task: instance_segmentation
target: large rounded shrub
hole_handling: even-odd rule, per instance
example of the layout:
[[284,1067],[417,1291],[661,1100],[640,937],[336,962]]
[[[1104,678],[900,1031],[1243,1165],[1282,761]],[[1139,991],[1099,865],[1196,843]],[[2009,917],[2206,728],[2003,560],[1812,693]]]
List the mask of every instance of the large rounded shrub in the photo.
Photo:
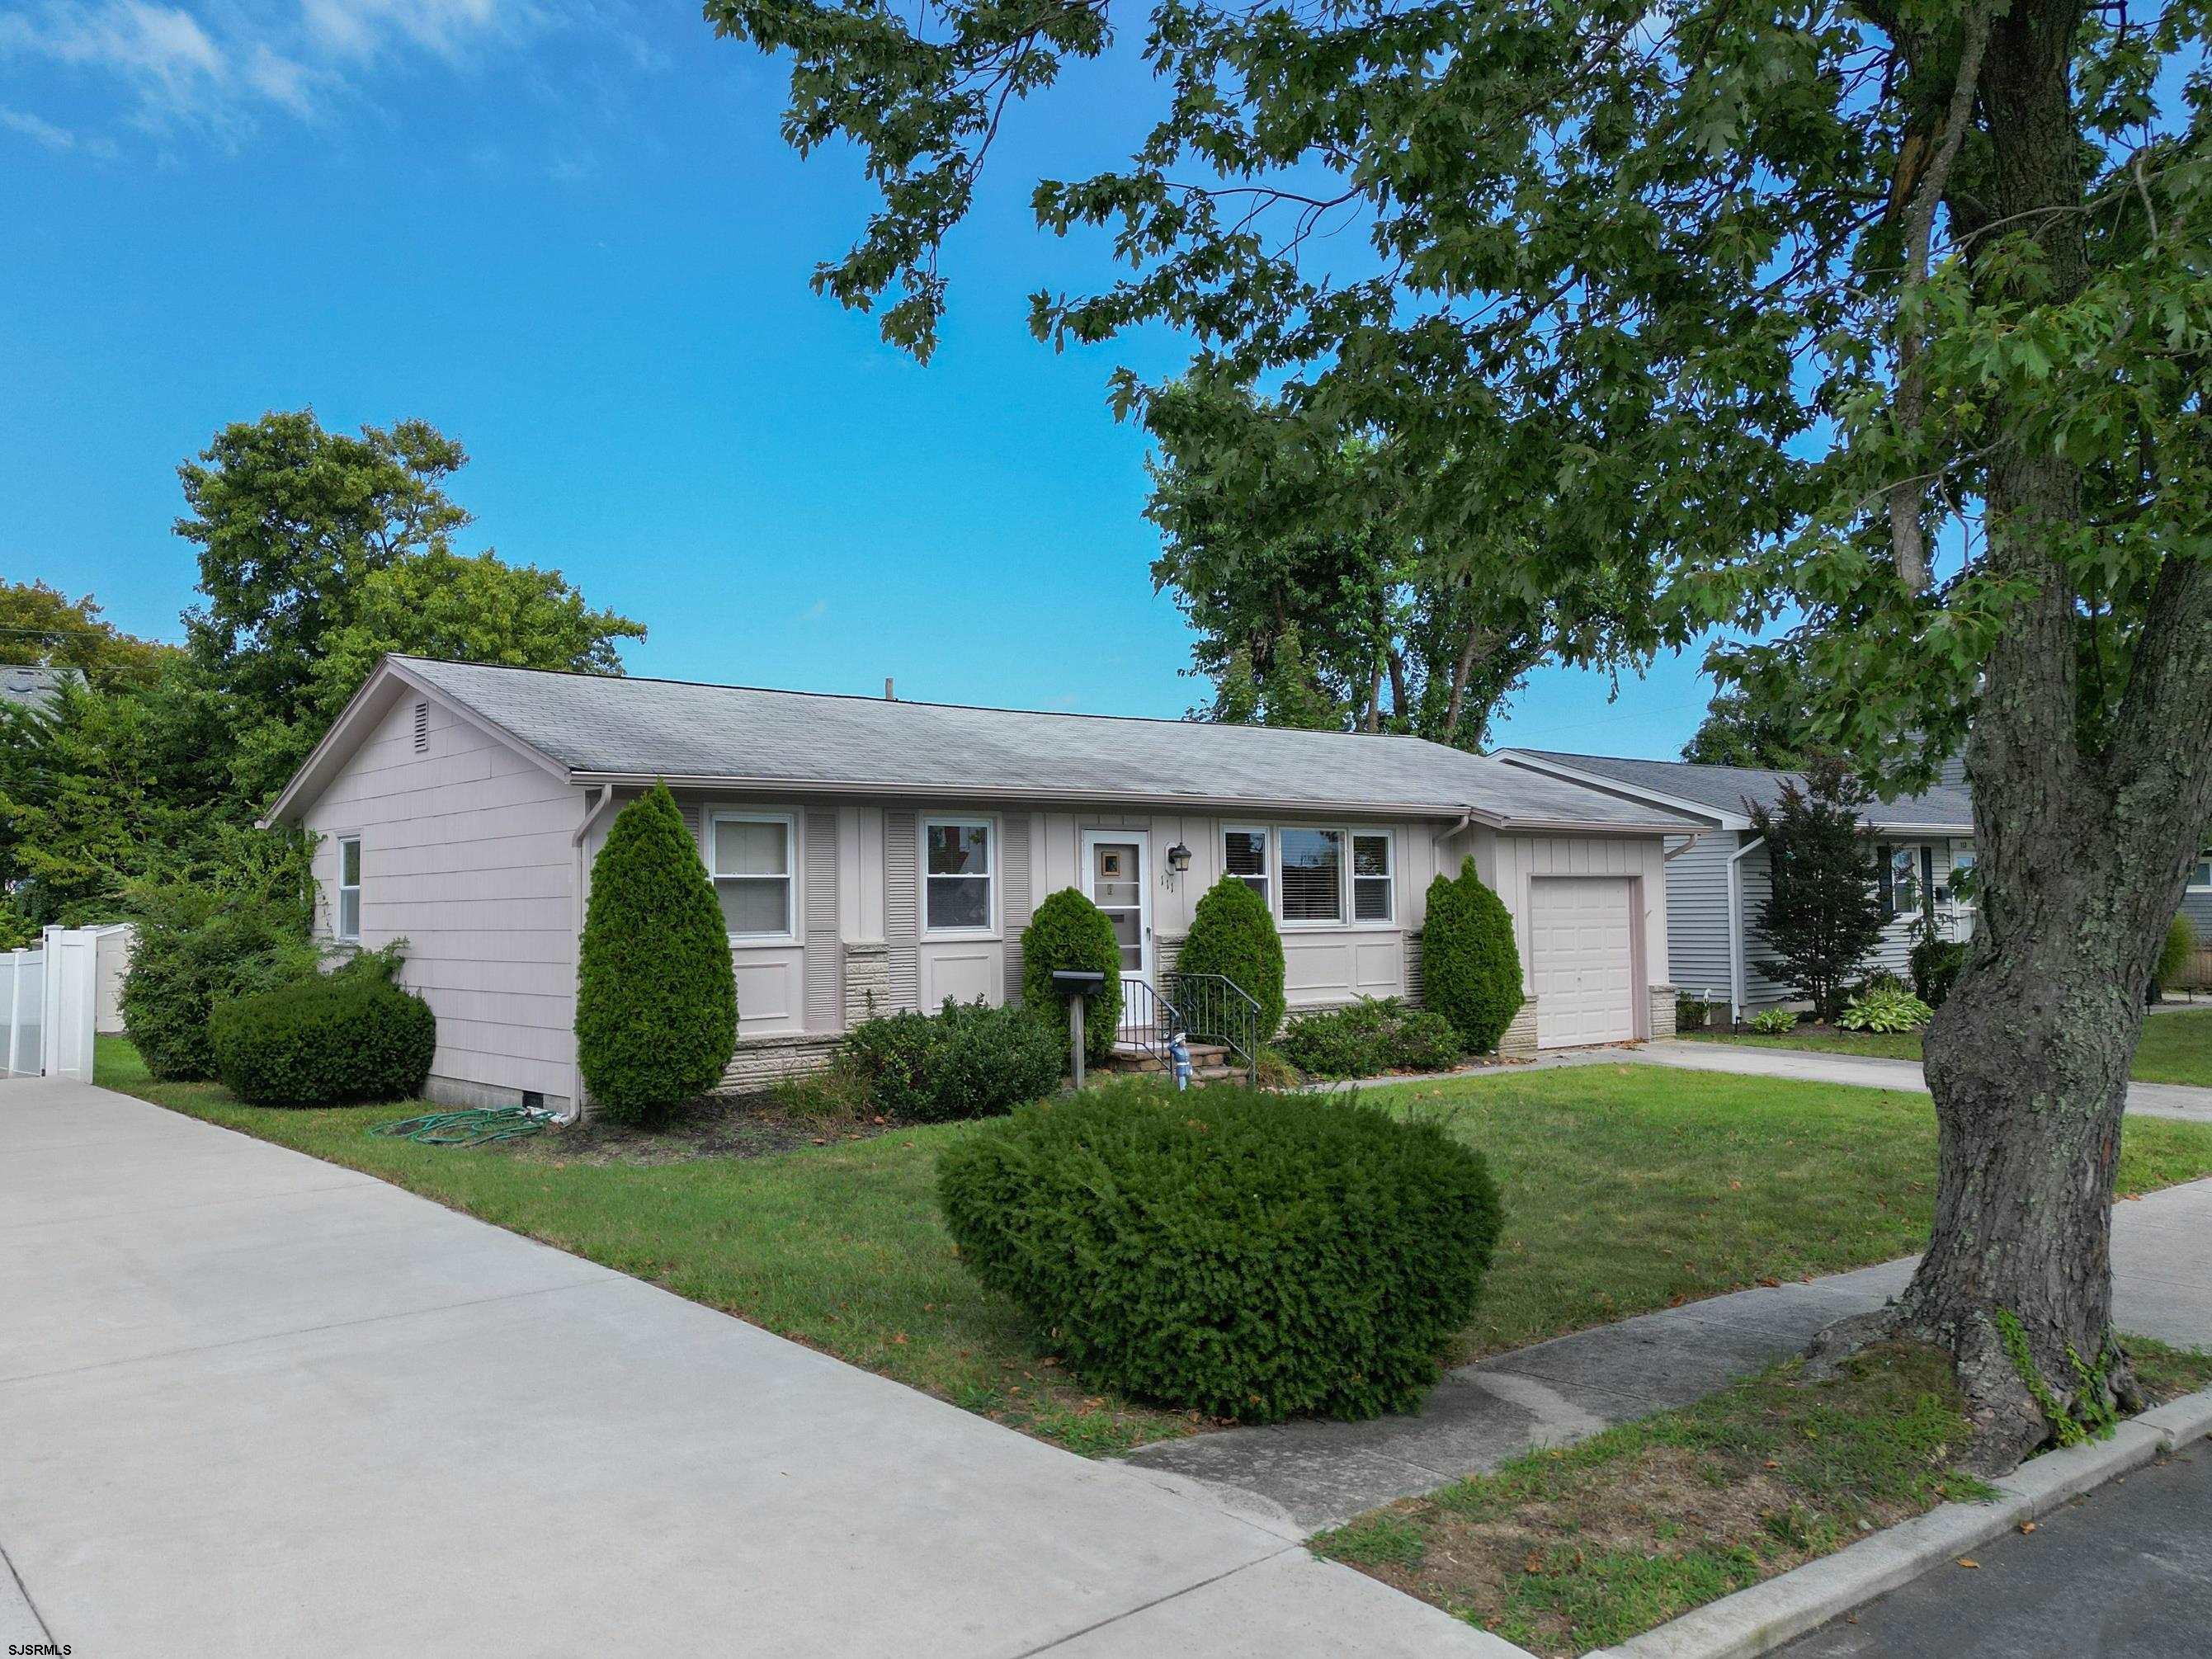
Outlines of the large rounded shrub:
[[1259,1005],[1260,1042],[1269,1042],[1281,1024],[1286,1009],[1285,957],[1279,933],[1266,902],[1251,887],[1234,876],[1225,875],[1197,902],[1192,924],[1176,960],[1176,975],[1213,974],[1229,979]]
[[1456,1066],[1463,1057],[1462,1040],[1450,1022],[1432,1010],[1413,1008],[1400,999],[1364,999],[1346,1007],[1304,1014],[1291,1020],[1278,1040],[1277,1051],[1284,1060],[1309,1076],[1329,1078],[1362,1078],[1394,1071],[1440,1071]]
[[120,994],[125,1030],[154,1077],[167,1080],[199,1080],[216,1075],[208,1025],[215,1005],[302,979],[314,971],[316,953],[307,937],[304,908],[247,895],[203,889],[176,889],[141,895],[136,943]]
[[2187,915],[2177,915],[2170,921],[2153,970],[2153,983],[2161,988],[2176,984],[2185,973],[2197,947],[2197,938],[2192,922]]
[[580,1068],[596,1108],[615,1121],[645,1122],[708,1091],[720,1079],[734,1050],[738,1012],[727,928],[697,848],[664,783],[621,810],[595,862],[580,952],[575,1024]]
[[254,1105],[309,1107],[403,1099],[418,1094],[429,1072],[436,1045],[435,1019],[427,1004],[378,973],[341,970],[217,1005],[210,1017],[209,1036],[217,1077],[234,1096]]
[[1455,878],[1439,874],[1429,887],[1422,937],[1421,972],[1424,1004],[1448,1018],[1472,1053],[1492,1054],[1524,1001],[1521,965],[1510,915],[1497,895],[1481,882],[1469,858]]
[[1224,1085],[1178,1093],[1132,1079],[1020,1109],[941,1155],[939,1201],[964,1265],[1025,1310],[1050,1345],[1088,1384],[1222,1418],[1267,1423],[1304,1413],[1358,1419],[1413,1407],[1437,1379],[1446,1345],[1470,1320],[1498,1229],[1498,1198],[1482,1158],[1432,1123],[1409,1123],[1358,1104]]
[[1051,978],[1054,969],[1098,971],[1105,977],[1086,1011],[1085,1053],[1091,1064],[1101,1063],[1110,1054],[1120,1020],[1122,1000],[1120,948],[1110,921],[1087,896],[1072,887],[1052,893],[1038,906],[1022,936],[1024,1000],[1040,1012],[1066,1021],[1066,1001]]

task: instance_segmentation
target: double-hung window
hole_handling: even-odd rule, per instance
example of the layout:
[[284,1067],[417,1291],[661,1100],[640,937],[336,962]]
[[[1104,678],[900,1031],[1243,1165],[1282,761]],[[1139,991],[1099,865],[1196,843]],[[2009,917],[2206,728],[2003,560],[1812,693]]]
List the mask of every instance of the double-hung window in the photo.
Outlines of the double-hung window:
[[790,939],[793,933],[793,820],[788,815],[716,813],[709,819],[710,872],[729,935],[733,940]]
[[1290,923],[1341,922],[1344,919],[1343,874],[1345,833],[1338,829],[1284,828],[1277,832],[1280,861],[1281,920]]
[[2212,891],[2212,848],[2207,848],[2194,866],[2189,879],[2189,886],[2192,890]]
[[1385,832],[1355,832],[1352,836],[1352,914],[1355,922],[1389,922],[1394,916],[1394,892],[1391,836]]
[[1224,870],[1255,891],[1273,911],[1269,866],[1269,833],[1265,828],[1229,827],[1223,831]]
[[361,939],[362,876],[362,844],[359,836],[341,837],[337,842],[338,869],[336,887],[336,936],[340,941],[356,942]]
[[1884,845],[1881,850],[1881,908],[1886,918],[1915,917],[1923,914],[1924,893],[1932,884],[1932,850],[1917,844]]
[[987,819],[930,818],[924,820],[924,927],[931,933],[984,933],[991,931],[994,915],[993,824]]

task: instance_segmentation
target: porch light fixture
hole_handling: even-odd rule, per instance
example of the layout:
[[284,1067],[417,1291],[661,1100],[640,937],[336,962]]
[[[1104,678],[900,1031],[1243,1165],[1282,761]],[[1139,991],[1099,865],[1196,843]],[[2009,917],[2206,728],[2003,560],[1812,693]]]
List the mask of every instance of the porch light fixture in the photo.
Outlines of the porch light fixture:
[[1192,859],[1191,851],[1188,846],[1179,842],[1168,850],[1166,856],[1170,868],[1178,873],[1188,871]]

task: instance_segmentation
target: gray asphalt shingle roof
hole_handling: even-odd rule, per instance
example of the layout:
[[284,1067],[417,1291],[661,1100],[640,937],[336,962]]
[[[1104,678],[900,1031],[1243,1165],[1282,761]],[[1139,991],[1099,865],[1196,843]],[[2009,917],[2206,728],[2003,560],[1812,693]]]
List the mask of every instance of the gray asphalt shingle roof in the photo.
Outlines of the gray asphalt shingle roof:
[[763,782],[897,793],[1171,800],[1456,816],[1471,809],[1487,821],[1535,827],[1555,825],[1662,829],[1697,823],[1662,809],[1415,738],[1009,710],[394,658],[405,672],[577,774]]
[[[1771,811],[1779,804],[1784,782],[1804,783],[1803,774],[1689,763],[1607,757],[1526,749],[1514,751],[1638,788],[1730,812],[1743,813],[1747,800]],[[1903,827],[1955,829],[1961,835],[1972,831],[1970,792],[1961,787],[1936,787],[1920,794],[1869,803],[1861,816],[1870,828]]]

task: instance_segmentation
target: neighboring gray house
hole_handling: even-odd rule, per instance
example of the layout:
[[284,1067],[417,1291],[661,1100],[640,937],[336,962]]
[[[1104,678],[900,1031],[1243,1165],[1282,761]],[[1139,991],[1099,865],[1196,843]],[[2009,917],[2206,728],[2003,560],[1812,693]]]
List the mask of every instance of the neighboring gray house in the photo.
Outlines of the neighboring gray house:
[[848,1024],[869,1012],[1018,994],[1020,934],[1036,903],[1054,890],[1077,885],[1108,911],[1124,940],[1125,976],[1158,984],[1169,975],[1196,898],[1226,872],[1263,894],[1282,929],[1294,1009],[1419,992],[1419,936],[1429,881],[1468,856],[1514,915],[1532,1002],[1508,1036],[1507,1051],[1633,1039],[1672,1028],[1664,840],[1711,819],[1414,739],[979,708],[387,658],[270,811],[318,833],[319,928],[345,943],[408,939],[404,981],[430,1001],[440,1024],[431,1092],[441,1100],[572,1102],[579,1096],[572,1029],[576,948],[591,866],[614,811],[659,779],[676,793],[723,903],[740,1001],[740,1048],[727,1080],[737,1086],[817,1064]]
[[0,665],[0,707],[19,708],[40,715],[48,713],[58,700],[64,685],[82,681],[82,672],[74,667],[12,664]]
[[[1712,832],[1668,842],[1667,869],[1670,969],[1681,989],[1728,1006],[1735,1018],[1798,1000],[1791,989],[1764,974],[1759,964],[1769,953],[1755,921],[1769,888],[1766,854],[1752,825],[1748,806],[1776,807],[1787,781],[1803,782],[1800,775],[1754,769],[1507,749],[1496,757],[1551,778],[1615,791],[1624,799],[1670,810],[1708,814],[1717,826]],[[1861,816],[1883,878],[1882,902],[1888,921],[1869,968],[1884,968],[1906,977],[1916,925],[1923,913],[1932,914],[1946,938],[1964,939],[1972,927],[1972,906],[1955,891],[1952,875],[1973,860],[1971,799],[1964,787],[1940,783],[1921,795],[1869,803]]]

